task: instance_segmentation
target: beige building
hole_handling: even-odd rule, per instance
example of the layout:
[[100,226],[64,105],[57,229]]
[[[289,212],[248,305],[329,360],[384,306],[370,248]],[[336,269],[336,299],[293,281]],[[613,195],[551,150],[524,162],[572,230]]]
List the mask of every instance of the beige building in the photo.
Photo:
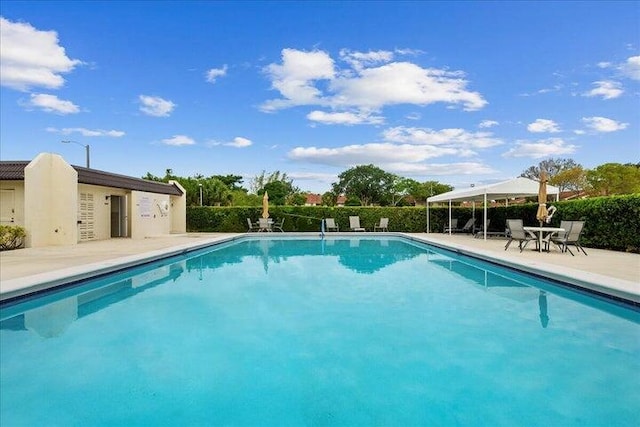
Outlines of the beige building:
[[59,154],[41,153],[31,161],[0,161],[0,224],[24,226],[27,233],[25,247],[71,245],[85,241],[126,237],[138,239],[154,236],[186,232],[186,192],[178,182],[162,183],[114,174],[93,169],[69,165]]

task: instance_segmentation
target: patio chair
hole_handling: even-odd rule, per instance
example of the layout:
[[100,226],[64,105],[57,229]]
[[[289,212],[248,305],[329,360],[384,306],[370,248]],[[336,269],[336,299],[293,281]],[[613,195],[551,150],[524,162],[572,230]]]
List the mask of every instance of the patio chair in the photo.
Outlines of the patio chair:
[[579,241],[581,235],[584,228],[585,221],[571,221],[571,224],[566,233],[562,236],[555,236],[551,237],[550,242],[560,247],[562,253],[568,251],[573,256],[574,256],[573,252],[570,250],[569,245],[573,245],[577,248],[578,252],[582,251],[586,256],[587,254],[582,246]]
[[272,228],[281,232],[284,232],[283,227],[283,223],[284,225],[285,218],[283,218],[277,223],[273,223]]
[[252,222],[250,218],[247,218],[248,229],[247,232],[256,232],[258,231],[258,227]]
[[565,238],[567,234],[571,227],[572,221],[562,220],[559,227],[564,229],[565,231],[563,232],[551,233],[547,235],[543,241],[545,251],[549,251],[551,240],[552,238],[561,239]]
[[374,231],[378,231],[378,230],[386,232],[388,232],[388,226],[389,218],[381,218],[379,223],[375,225],[374,226]]
[[350,227],[351,231],[359,232],[359,231],[363,232],[367,230],[366,229],[360,226],[360,220],[359,216],[351,216],[349,217]]
[[453,229],[452,232],[468,233],[472,233],[474,228],[475,222],[475,218],[470,218],[461,229]]
[[258,231],[261,232],[272,232],[272,224],[269,220],[268,218],[259,218],[258,223]]
[[334,219],[335,218],[325,218],[325,229],[327,232],[332,231],[338,232],[339,230],[339,228]]
[[506,223],[509,236],[509,240],[505,246],[506,251],[510,245],[514,240],[518,240],[520,252],[522,252],[527,245],[531,241],[535,241],[537,245],[537,237],[532,234],[525,231],[522,219],[507,219]]
[[443,233],[447,233],[451,230],[452,231],[457,228],[458,219],[457,218],[453,218],[452,217],[451,222],[449,225],[445,225],[444,230],[443,228]]

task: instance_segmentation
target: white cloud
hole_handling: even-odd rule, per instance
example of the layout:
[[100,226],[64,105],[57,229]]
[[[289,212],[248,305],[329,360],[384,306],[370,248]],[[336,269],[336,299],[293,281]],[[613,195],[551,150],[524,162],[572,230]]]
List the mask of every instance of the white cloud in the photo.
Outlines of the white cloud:
[[27,106],[39,108],[44,111],[64,115],[71,114],[75,114],[80,111],[79,107],[70,101],[59,99],[57,96],[48,94],[31,94]]
[[414,64],[406,62],[396,62],[383,65],[379,67],[362,69],[356,77],[339,77],[330,82],[330,87],[336,95],[332,99],[332,105],[339,107],[354,107],[375,109],[390,105],[402,104],[425,105],[439,102],[456,105],[461,104],[465,110],[478,110],[488,103],[476,92],[470,92],[466,90],[467,81],[462,78],[464,73],[433,69],[426,69]]
[[176,106],[173,102],[157,97],[143,95],[139,95],[139,100],[141,104],[140,111],[141,111],[148,115],[158,117],[167,117],[174,110]]
[[366,52],[353,52],[346,50],[340,52],[341,58],[349,64],[351,68],[337,69],[333,60],[328,53],[321,51],[308,52],[285,48],[282,52],[282,64],[271,64],[264,69],[272,82],[272,87],[280,93],[281,98],[271,99],[261,104],[261,109],[266,112],[297,106],[321,106],[331,108],[334,112],[353,111],[376,112],[386,106],[398,104],[410,104],[423,106],[438,102],[454,105],[459,105],[466,110],[477,110],[484,107],[487,103],[480,94],[466,89],[468,83],[464,78],[464,72],[425,68],[409,62],[390,62],[393,58],[393,53],[384,51]]
[[515,146],[503,154],[503,157],[526,157],[535,159],[565,155],[574,153],[577,147],[566,143],[560,138],[550,138],[546,139],[540,140],[534,142],[524,141],[520,141],[516,142]]
[[370,124],[380,124],[384,123],[384,118],[380,116],[370,115],[365,112],[360,112],[356,113],[352,112],[335,112],[329,113],[315,110],[307,115],[308,120],[324,124],[338,124],[347,125]]
[[557,123],[552,120],[546,119],[536,119],[536,121],[528,125],[527,128],[528,131],[534,133],[553,133],[560,132],[560,129]]
[[230,146],[238,148],[243,148],[251,146],[253,144],[251,140],[241,137],[235,137],[232,142],[226,143],[224,145]]
[[492,120],[484,120],[479,124],[479,128],[488,128],[493,127],[499,125],[499,122]]
[[354,70],[360,70],[366,67],[370,67],[377,64],[390,62],[394,56],[393,52],[387,51],[353,52],[347,49],[342,49],[339,54],[341,59],[349,64]]
[[263,111],[273,111],[299,105],[324,105],[321,99],[322,92],[313,86],[314,81],[334,78],[334,61],[325,52],[319,51],[308,52],[291,49],[282,49],[282,65],[270,64],[264,70],[272,81],[272,88],[276,89],[285,98],[266,101],[261,107]]
[[640,80],[640,56],[634,56],[627,59],[625,63],[621,64],[619,68],[623,75],[631,79],[636,80]]
[[385,140],[398,143],[405,143],[421,145],[437,145],[455,147],[459,149],[474,148],[486,148],[498,145],[503,144],[501,140],[493,137],[492,133],[488,132],[468,132],[462,129],[447,129],[435,130],[426,128],[393,127],[384,131],[382,135]]
[[584,96],[591,97],[595,97],[599,96],[606,100],[609,99],[613,99],[621,96],[624,91],[622,89],[622,85],[618,82],[609,80],[605,81],[597,81],[592,84],[595,88],[590,91],[583,94]]
[[581,119],[589,129],[598,132],[612,132],[622,130],[628,127],[628,123],[622,123],[608,118],[602,117],[589,117]]
[[33,87],[40,87],[55,89],[62,87],[65,81],[62,74],[71,72],[78,65],[83,63],[79,60],[71,59],[67,56],[64,48],[59,45],[58,37],[56,31],[41,31],[26,23],[12,22],[4,18],[0,17],[0,78],[0,84],[17,90],[26,91]]
[[78,133],[83,136],[88,137],[121,137],[125,135],[125,131],[109,130],[96,129],[76,128],[65,128],[59,129],[50,127],[46,129],[48,132],[57,133],[64,135],[70,135],[74,133]]
[[164,144],[172,146],[177,146],[194,145],[195,141],[191,138],[187,136],[183,135],[175,135],[171,138],[163,139],[161,142]]
[[352,145],[334,148],[301,147],[297,147],[290,151],[289,155],[290,159],[340,166],[358,164],[385,164],[391,162],[400,162],[414,163],[445,154],[457,154],[457,150],[449,148],[436,148],[432,146],[424,145],[381,143],[368,143],[370,144]]
[[206,78],[207,82],[211,83],[215,83],[218,78],[226,75],[227,71],[228,68],[226,64],[222,67],[223,68],[217,69],[213,68],[207,71],[206,76]]

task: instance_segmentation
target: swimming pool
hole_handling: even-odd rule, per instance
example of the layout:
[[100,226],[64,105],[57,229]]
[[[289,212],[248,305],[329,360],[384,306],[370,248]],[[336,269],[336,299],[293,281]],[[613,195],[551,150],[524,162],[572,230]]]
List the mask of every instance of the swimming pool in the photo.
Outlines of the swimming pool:
[[578,292],[541,279],[444,250],[398,238],[304,239],[247,238],[91,280],[50,294],[2,305],[0,313],[0,425],[403,425],[608,425],[636,425],[640,419],[639,373],[640,369],[640,312],[634,308]]

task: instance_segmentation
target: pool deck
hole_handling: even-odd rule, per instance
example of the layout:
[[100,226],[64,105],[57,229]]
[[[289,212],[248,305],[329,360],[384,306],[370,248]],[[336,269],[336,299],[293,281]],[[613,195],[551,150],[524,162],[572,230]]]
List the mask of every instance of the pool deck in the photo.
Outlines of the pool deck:
[[[215,243],[231,240],[246,234],[218,233],[187,233],[134,240],[126,238],[87,242],[71,246],[58,246],[20,249],[0,252],[0,301],[32,292],[139,264],[154,259],[179,254]],[[401,235],[417,241],[422,241],[504,265],[516,268],[629,301],[640,306],[640,254],[635,254],[587,248],[587,256],[572,249],[575,255],[559,252],[555,247],[549,252],[540,253],[528,248],[521,253],[514,242],[508,250],[504,250],[506,239],[500,238],[476,239],[468,235],[427,234],[423,233],[357,233],[358,237],[369,234],[378,235]],[[328,238],[335,236],[354,236],[354,233],[328,233]],[[285,235],[308,235],[317,237],[318,233],[285,233]]]

